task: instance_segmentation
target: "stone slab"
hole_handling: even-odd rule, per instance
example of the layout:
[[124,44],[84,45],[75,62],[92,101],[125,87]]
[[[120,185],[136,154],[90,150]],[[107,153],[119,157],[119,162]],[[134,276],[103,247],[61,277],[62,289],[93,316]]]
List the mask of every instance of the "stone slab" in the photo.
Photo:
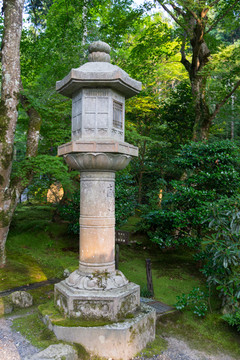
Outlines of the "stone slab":
[[110,290],[85,290],[87,289],[80,290],[66,284],[66,280],[55,285],[55,305],[68,316],[78,318],[78,317],[91,319],[107,319],[113,321],[115,321],[122,318],[128,314],[134,312],[139,308],[140,302],[140,286],[133,283],[129,283],[121,287]]
[[66,327],[54,325],[50,321],[48,316],[45,316],[43,320],[50,330],[52,330],[59,340],[81,344],[90,354],[108,358],[112,358],[116,360],[129,360],[144,348],[147,344],[155,339],[156,310],[144,304],[141,306],[141,310],[133,319],[129,319],[122,322],[112,324],[99,327]]
[[157,316],[162,315],[167,313],[176,311],[176,309],[172,306],[171,306],[159,301],[151,299],[152,298],[140,298],[141,303],[144,303],[151,307],[155,308]]
[[72,346],[65,344],[54,344],[56,345],[51,345],[47,348],[40,352],[30,357],[24,359],[27,360],[73,360],[77,360],[78,358],[77,352]]
[[97,153],[100,152],[115,153],[119,153],[137,157],[138,155],[138,148],[132,145],[125,142],[120,142],[112,140],[106,140],[90,141],[79,140],[75,141],[72,141],[68,143],[62,145],[58,147],[58,155],[60,156],[65,155],[71,153],[84,153],[93,152]]

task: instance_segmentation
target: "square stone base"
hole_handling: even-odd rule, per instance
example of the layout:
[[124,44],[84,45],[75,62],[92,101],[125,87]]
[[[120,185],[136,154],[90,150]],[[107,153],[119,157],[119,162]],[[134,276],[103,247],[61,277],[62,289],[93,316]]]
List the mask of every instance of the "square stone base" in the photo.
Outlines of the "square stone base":
[[112,321],[116,321],[126,317],[127,314],[136,312],[140,305],[140,286],[133,283],[129,283],[121,287],[110,290],[80,290],[70,286],[64,281],[62,281],[55,285],[55,305],[69,317],[93,319],[106,319]]
[[141,305],[141,309],[137,313],[133,319],[126,320],[122,322],[112,324],[99,327],[68,327],[53,325],[47,315],[43,320],[50,330],[52,330],[59,340],[81,344],[90,354],[107,358],[112,358],[116,360],[129,360],[144,348],[147,344],[155,339],[156,310],[146,305]]

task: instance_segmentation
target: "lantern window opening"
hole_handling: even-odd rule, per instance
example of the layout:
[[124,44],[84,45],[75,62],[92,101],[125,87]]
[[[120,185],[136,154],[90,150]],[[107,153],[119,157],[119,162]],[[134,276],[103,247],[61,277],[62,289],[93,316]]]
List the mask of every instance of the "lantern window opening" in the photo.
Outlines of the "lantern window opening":
[[122,130],[123,128],[123,104],[115,100],[113,100],[113,127],[117,128]]

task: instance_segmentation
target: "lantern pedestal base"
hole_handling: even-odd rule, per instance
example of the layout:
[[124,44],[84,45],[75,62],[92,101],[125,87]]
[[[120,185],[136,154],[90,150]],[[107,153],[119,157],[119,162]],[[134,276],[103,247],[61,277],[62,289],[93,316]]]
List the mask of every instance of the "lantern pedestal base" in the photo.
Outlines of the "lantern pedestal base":
[[[100,276],[83,276],[78,270],[69,276],[69,278],[55,285],[55,304],[60,310],[62,312],[69,317],[95,320],[100,319],[104,319],[112,321],[116,321],[125,318],[127,314],[133,313],[140,307],[140,286],[129,282],[120,271],[118,276],[115,271],[112,275],[108,275],[109,279],[104,279],[105,283],[105,288],[103,280]],[[78,278],[78,282],[74,283],[75,286],[70,286],[70,281],[71,275],[75,275],[75,278]],[[84,288],[84,282],[86,287],[92,284],[86,281],[85,281],[87,277],[92,283],[96,285],[94,289]],[[117,287],[114,278],[120,278],[119,282],[127,282],[123,285]],[[93,281],[97,279],[100,282],[97,284]]]

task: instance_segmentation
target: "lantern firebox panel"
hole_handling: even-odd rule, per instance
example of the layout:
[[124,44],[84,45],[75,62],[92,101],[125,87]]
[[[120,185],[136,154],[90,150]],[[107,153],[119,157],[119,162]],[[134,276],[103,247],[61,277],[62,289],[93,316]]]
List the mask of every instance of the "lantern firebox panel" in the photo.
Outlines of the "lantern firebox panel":
[[125,97],[118,93],[118,92],[111,89],[103,88],[92,89],[84,88],[73,94],[72,103],[72,140],[74,141],[78,140],[103,139],[113,139],[119,141],[124,141],[125,103]]

